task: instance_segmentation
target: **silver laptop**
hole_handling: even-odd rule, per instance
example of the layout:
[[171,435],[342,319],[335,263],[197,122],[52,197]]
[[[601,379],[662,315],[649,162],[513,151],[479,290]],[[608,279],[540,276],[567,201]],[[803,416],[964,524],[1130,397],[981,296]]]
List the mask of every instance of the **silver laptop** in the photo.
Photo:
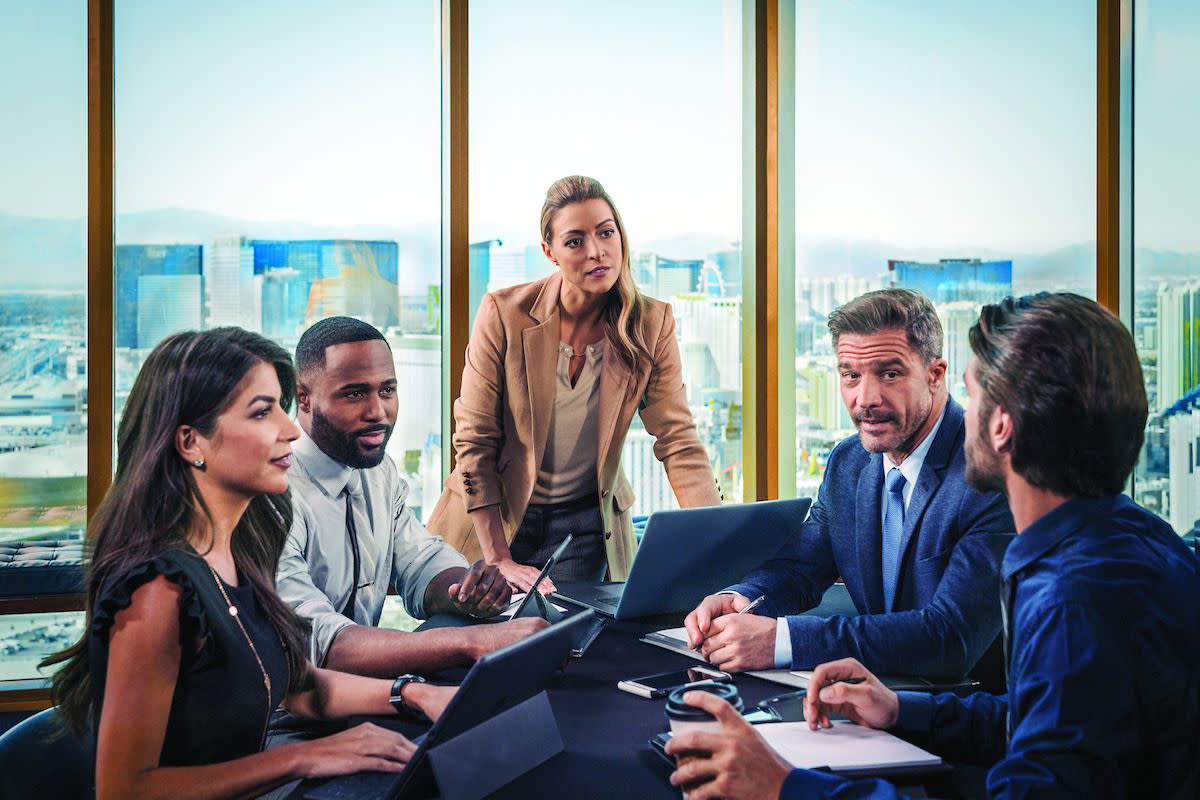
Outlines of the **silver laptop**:
[[795,499],[662,511],[651,514],[626,582],[577,583],[557,582],[556,598],[590,608],[609,617],[624,619],[690,611],[705,596],[735,583],[776,554],[788,539],[798,534],[812,504],[809,498]]

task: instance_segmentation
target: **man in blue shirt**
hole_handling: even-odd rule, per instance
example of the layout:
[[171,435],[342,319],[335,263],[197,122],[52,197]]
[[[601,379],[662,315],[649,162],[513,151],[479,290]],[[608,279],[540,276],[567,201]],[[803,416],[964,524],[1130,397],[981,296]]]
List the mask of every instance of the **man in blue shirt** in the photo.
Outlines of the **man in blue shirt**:
[[[1148,405],[1133,340],[1118,319],[1091,301],[1071,294],[1040,294],[985,307],[969,336],[974,355],[965,375],[972,400],[967,419],[967,480],[981,489],[1002,488],[1008,495],[1019,533],[1005,554],[999,595],[1004,612],[1009,691],[1004,697],[978,693],[967,698],[891,692],[853,658],[821,665],[809,683],[822,689],[807,696],[805,712],[810,728],[829,727],[828,714],[838,712],[861,724],[893,731],[949,759],[989,765],[988,790],[991,797],[1200,797],[1200,561],[1165,523],[1121,494],[1142,445]],[[681,735],[670,744],[669,752],[703,751],[673,774],[672,782],[689,786],[689,798],[806,797],[894,798],[896,789],[883,781],[850,781],[825,773],[791,768],[732,710],[696,693],[696,703],[722,719],[723,734]]]

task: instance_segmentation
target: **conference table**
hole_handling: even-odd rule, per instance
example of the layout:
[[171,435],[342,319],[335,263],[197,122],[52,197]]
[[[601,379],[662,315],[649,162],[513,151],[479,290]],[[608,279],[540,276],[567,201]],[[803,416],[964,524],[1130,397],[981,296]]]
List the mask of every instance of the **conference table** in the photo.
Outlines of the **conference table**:
[[[606,800],[616,797],[677,799],[681,793],[667,781],[672,769],[664,758],[651,749],[647,741],[667,728],[663,699],[650,700],[619,690],[615,684],[624,679],[685,668],[698,662],[684,655],[639,641],[645,633],[682,624],[681,616],[630,622],[610,620],[582,657],[571,661],[547,686],[547,694],[566,749],[495,792],[491,798],[594,798]],[[746,675],[735,675],[735,682],[748,710],[766,698],[791,690],[787,687]],[[917,796],[925,796],[923,786],[943,797],[961,795],[955,779],[944,774],[909,785]],[[411,736],[421,732],[422,726],[389,718],[372,719]],[[290,797],[300,800],[306,787],[302,786]],[[446,619],[426,624],[445,625]]]

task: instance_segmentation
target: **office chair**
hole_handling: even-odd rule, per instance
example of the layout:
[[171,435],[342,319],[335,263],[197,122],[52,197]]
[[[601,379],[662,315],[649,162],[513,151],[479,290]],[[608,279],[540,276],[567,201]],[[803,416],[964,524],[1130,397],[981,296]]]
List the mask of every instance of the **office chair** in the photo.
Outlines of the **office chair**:
[[55,707],[33,715],[6,732],[0,739],[0,800],[15,800],[33,797],[50,797],[71,800],[94,797],[94,747],[90,734],[83,740],[68,730],[64,732],[61,718]]

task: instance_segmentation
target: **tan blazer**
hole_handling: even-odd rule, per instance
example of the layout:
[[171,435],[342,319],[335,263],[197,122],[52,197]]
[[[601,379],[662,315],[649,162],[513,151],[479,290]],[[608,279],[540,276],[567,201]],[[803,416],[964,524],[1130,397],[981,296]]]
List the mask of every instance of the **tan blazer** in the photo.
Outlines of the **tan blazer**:
[[[527,509],[547,440],[554,399],[559,339],[559,298],[562,276],[556,273],[541,280],[488,293],[482,299],[467,350],[460,397],[454,403],[456,430],[453,439],[458,461],[426,526],[472,560],[483,557],[468,511],[499,503],[507,540],[511,543]],[[597,480],[610,578],[623,581],[633,560],[635,544],[629,510],[635,499],[619,462],[623,446],[634,412],[639,410],[645,429],[655,437],[654,454],[664,465],[674,492],[682,507],[716,505],[721,501],[720,491],[687,404],[671,305],[651,298],[643,321],[645,340],[652,349],[653,361],[634,374],[612,350],[603,360],[600,387]]]

